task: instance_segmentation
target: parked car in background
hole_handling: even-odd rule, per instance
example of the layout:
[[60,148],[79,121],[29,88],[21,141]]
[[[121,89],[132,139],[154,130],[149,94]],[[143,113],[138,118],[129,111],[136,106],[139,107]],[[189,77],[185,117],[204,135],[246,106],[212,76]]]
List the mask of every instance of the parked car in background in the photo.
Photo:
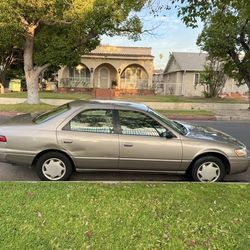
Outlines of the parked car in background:
[[29,165],[34,167],[38,175],[42,180],[57,181],[69,179],[73,171],[137,171],[163,173],[189,174],[194,181],[211,182],[221,181],[226,174],[240,173],[246,171],[250,165],[250,154],[245,145],[229,135],[213,129],[170,120],[145,105],[136,103],[113,101],[75,101],[59,107],[49,112],[34,117],[30,114],[16,116],[0,126],[0,161],[20,165]]

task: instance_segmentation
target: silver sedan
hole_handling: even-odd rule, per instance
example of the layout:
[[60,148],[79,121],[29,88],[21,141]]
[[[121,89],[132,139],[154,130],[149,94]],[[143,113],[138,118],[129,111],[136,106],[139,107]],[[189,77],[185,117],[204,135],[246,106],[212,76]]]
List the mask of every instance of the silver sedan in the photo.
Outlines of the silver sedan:
[[240,173],[246,171],[250,165],[250,154],[243,143],[226,134],[211,128],[192,125],[170,120],[145,105],[136,103],[113,101],[75,101],[59,107],[51,111],[34,117],[30,114],[19,115],[0,125],[0,161],[20,165],[29,165],[34,167],[38,175],[42,180],[57,181],[69,179],[73,171],[136,171],[166,173],[188,174],[194,181],[207,182],[221,181],[226,174]]

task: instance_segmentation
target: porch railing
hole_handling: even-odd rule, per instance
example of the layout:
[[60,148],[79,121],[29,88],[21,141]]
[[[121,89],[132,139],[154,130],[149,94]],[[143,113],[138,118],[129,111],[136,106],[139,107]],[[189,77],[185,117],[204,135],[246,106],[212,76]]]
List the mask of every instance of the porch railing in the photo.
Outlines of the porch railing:
[[67,78],[63,78],[60,80],[59,87],[63,87],[78,88],[91,88],[93,87],[91,83],[90,82],[90,78],[88,77],[74,78],[76,77],[71,77]]
[[135,81],[130,80],[126,79],[121,79],[120,82],[120,88],[123,89],[148,89],[148,79],[138,79]]

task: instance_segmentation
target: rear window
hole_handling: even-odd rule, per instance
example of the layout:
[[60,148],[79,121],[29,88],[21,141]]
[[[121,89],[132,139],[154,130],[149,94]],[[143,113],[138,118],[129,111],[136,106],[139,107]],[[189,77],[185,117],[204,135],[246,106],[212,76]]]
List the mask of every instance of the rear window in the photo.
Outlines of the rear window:
[[64,113],[69,110],[69,105],[67,104],[60,106],[52,110],[47,112],[40,115],[35,118],[34,118],[33,122],[37,123],[35,124],[40,124],[45,122],[49,120],[58,116],[59,115]]

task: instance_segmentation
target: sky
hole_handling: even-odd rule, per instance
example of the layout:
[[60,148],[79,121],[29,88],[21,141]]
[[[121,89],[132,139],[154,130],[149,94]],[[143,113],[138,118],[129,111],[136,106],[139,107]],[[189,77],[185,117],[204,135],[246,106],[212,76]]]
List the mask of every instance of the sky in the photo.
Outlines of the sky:
[[153,29],[150,33],[154,34],[150,34],[146,33],[141,36],[141,40],[137,41],[136,42],[125,37],[119,36],[111,37],[103,36],[101,43],[106,45],[123,46],[139,46],[152,47],[152,55],[155,57],[154,60],[155,69],[164,69],[167,63],[170,52],[200,52],[200,48],[196,45],[196,41],[199,34],[202,30],[202,25],[200,24],[198,28],[192,29],[193,28],[188,28],[184,25],[179,17],[177,17],[177,13],[176,9],[167,11],[163,14],[160,14],[157,18],[149,14],[147,9],[145,9],[139,13],[139,15],[143,21],[144,29],[149,30]]

